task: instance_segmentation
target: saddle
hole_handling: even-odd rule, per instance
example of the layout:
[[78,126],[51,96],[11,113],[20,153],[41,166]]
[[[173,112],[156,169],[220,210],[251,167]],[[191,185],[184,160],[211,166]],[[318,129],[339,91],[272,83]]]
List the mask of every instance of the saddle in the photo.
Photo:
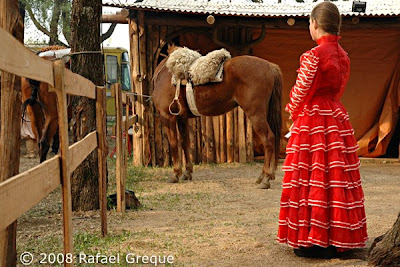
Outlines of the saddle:
[[199,53],[186,47],[175,49],[171,54],[166,62],[166,66],[172,75],[172,84],[176,85],[178,80],[185,80],[190,81],[194,85],[199,85],[211,82],[222,82],[223,78],[223,65],[225,61],[231,58],[230,53],[225,49],[215,50],[202,57],[200,53]]
[[[196,116],[201,116],[197,109],[194,97],[193,86],[204,84],[211,82],[223,82],[223,65],[225,61],[231,58],[230,54],[227,50],[223,49],[213,51],[204,56],[197,52],[188,48],[184,47],[175,50],[170,54],[166,63],[166,67],[172,75],[171,83],[176,86],[176,90],[174,99],[169,107],[170,113],[173,115],[180,115],[181,110],[181,106],[178,100],[180,91],[180,84],[186,84],[186,99],[191,112]],[[178,112],[174,112],[172,107],[176,101],[178,108]]]

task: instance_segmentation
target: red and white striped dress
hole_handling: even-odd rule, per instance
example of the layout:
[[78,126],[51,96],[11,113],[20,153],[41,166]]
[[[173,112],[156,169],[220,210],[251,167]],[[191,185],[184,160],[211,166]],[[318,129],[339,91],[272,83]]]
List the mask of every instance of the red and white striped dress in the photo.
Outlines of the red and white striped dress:
[[300,59],[300,66],[296,83],[290,94],[290,102],[286,108],[294,122],[286,151],[287,155],[283,167],[285,173],[282,184],[283,188],[280,207],[279,226],[277,240],[294,248],[307,247],[314,245],[325,247],[332,245],[341,250],[353,248],[364,247],[367,239],[366,220],[364,205],[364,196],[361,184],[359,169],[360,162],[356,152],[358,147],[347,112],[339,100],[342,95],[349,77],[350,67],[350,61],[346,53],[338,43],[340,37],[335,35],[327,35],[317,40],[318,46],[303,54]]

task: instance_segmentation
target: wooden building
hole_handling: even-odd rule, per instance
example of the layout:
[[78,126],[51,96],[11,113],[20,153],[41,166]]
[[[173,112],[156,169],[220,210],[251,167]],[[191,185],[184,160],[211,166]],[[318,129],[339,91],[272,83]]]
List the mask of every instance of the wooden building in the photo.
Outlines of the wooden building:
[[[279,65],[282,69],[284,81],[282,106],[289,102],[289,92],[295,81],[300,55],[316,45],[310,38],[308,30],[308,16],[314,5],[313,1],[298,3],[293,0],[265,0],[261,3],[256,3],[246,0],[189,0],[185,1],[171,0],[160,1],[156,0],[103,0],[103,5],[123,8],[129,10],[118,15],[104,16],[103,22],[129,23],[131,46],[130,50],[134,90],[138,95],[134,111],[139,114],[139,120],[134,129],[134,165],[166,166],[170,164],[169,146],[166,135],[151,101],[141,95],[151,95],[153,71],[156,66],[166,55],[166,46],[170,41],[198,50],[203,54],[221,47],[227,48],[233,56],[244,54],[250,54],[266,59]],[[348,53],[351,60],[351,77],[342,101],[348,110],[360,146],[359,155],[364,156],[377,157],[385,154],[391,140],[391,146],[398,147],[399,133],[394,134],[398,120],[400,101],[400,2],[395,0],[367,0],[366,12],[352,12],[352,1],[335,1],[343,16],[342,35],[341,44]],[[254,160],[254,154],[259,152],[257,139],[253,134],[251,125],[239,107],[227,114],[217,117],[201,117],[192,121],[191,141],[194,161],[198,163],[223,162],[250,162]],[[283,120],[282,136],[287,132],[290,124],[287,113],[282,110]],[[282,140],[282,152],[286,141]]]

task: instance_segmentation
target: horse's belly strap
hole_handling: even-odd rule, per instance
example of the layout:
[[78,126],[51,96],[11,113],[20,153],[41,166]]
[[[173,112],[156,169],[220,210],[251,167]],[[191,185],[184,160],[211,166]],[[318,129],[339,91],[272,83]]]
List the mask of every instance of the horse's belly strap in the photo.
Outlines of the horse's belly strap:
[[197,116],[201,116],[201,115],[198,111],[195,100],[193,88],[191,83],[189,81],[186,85],[186,97],[189,108],[193,115]]

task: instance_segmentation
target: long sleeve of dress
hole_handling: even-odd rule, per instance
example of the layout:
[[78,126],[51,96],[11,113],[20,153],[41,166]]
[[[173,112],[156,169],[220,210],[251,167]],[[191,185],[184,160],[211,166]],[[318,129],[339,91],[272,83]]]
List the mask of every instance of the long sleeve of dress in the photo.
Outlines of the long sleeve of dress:
[[313,82],[316,73],[318,68],[319,57],[314,54],[313,49],[304,53],[300,58],[300,67],[298,71],[298,75],[295,84],[291,90],[290,95],[290,102],[286,106],[285,110],[290,113],[290,117],[293,121],[296,120],[297,116],[301,112],[300,107],[303,102],[304,102]]

